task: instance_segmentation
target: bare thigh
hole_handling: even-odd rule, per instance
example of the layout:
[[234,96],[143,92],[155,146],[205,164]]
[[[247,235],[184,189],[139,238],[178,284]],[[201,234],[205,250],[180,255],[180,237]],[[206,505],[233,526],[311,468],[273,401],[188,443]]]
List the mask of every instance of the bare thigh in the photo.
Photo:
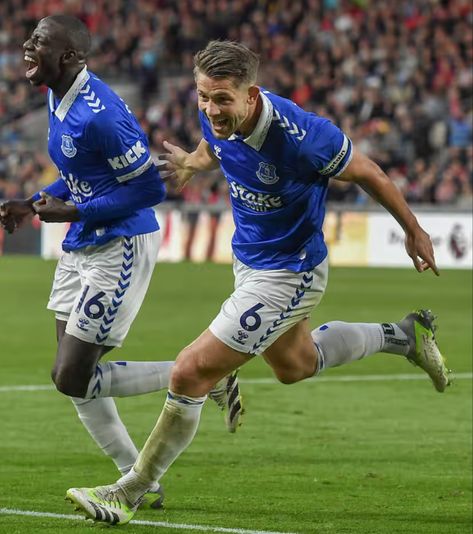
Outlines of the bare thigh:
[[206,395],[219,380],[246,363],[253,358],[248,355],[230,348],[216,337],[207,329],[194,341],[180,352],[172,371],[170,388],[174,393],[194,397]]
[[281,382],[289,384],[299,381],[314,375],[317,370],[318,364],[318,354],[312,339],[310,329],[309,320],[305,319],[296,324],[289,330],[283,334],[265,351],[264,356],[265,360],[272,368],[276,376]]

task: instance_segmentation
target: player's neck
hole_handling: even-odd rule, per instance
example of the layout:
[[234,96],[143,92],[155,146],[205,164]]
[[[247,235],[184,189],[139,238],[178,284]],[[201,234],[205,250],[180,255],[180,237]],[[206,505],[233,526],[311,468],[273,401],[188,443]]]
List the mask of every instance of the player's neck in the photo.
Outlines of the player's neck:
[[73,84],[78,74],[84,67],[84,65],[78,65],[72,69],[72,68],[64,73],[60,80],[54,85],[50,85],[50,89],[52,90],[56,98],[62,99],[68,91]]
[[249,113],[247,118],[242,124],[240,129],[239,127],[239,133],[245,137],[249,137],[255,128],[261,114],[263,106],[261,95],[258,95],[254,107],[249,109]]

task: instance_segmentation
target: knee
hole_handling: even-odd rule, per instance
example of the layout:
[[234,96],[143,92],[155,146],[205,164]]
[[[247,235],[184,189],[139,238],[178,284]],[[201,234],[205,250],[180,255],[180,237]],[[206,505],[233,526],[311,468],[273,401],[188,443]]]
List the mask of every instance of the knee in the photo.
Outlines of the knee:
[[52,379],[58,391],[68,396],[81,398],[85,398],[87,392],[90,376],[86,377],[65,366],[58,368],[54,368],[51,373]]
[[275,375],[279,382],[286,385],[290,385],[302,380],[308,377],[303,374],[297,369],[291,368],[290,369],[284,368],[279,368],[274,370]]
[[170,381],[171,389],[179,391],[186,391],[190,385],[198,379],[198,368],[192,353],[187,347],[180,352],[172,369]]
[[312,357],[310,358],[304,358],[298,361],[293,360],[295,363],[289,367],[285,366],[273,368],[276,378],[282,383],[288,385],[298,382],[313,376],[316,371],[316,360]]
[[210,390],[213,385],[212,381],[206,376],[206,369],[198,354],[189,347],[187,347],[180,352],[172,369],[170,380],[170,388],[172,391],[190,395],[198,389],[200,391],[199,395],[204,395]]

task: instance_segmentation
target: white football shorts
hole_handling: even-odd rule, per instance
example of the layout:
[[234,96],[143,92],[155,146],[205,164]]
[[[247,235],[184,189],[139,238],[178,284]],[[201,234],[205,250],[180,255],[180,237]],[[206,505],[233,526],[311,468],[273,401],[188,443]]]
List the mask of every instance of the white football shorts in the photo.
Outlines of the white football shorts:
[[63,253],[57,265],[52,288],[47,308],[55,312],[56,318],[67,322],[65,332],[87,342],[102,345],[120,347],[143,302],[156,262],[161,240],[160,231],[129,237],[117,238],[102,246],[90,246],[80,250]]
[[284,333],[297,323],[308,317],[321,300],[327,284],[328,274],[328,258],[310,271],[298,273],[287,270],[254,270],[235,258],[233,267],[235,278],[235,290],[223,304],[219,313],[208,328],[215,336],[232,349],[252,355],[261,354]]

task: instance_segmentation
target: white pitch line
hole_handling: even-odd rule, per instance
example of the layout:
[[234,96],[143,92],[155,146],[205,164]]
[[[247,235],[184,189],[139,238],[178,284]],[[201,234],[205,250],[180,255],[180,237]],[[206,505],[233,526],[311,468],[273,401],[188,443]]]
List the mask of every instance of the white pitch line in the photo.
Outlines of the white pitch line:
[[[289,532],[281,532],[243,529],[220,527],[215,527],[204,525],[163,522],[140,520],[132,520],[129,524],[144,526],[149,526],[200,531],[207,532],[213,532],[233,534],[296,534]],[[7,515],[27,516],[34,517],[47,518],[64,519],[76,521],[86,521],[83,517],[77,515],[63,514],[14,509],[4,508],[0,508],[0,514]]]
[[[303,381],[304,382],[338,383],[349,382],[370,382],[393,381],[409,381],[426,380],[429,378],[424,374],[419,373],[417,374],[398,374],[376,375],[346,375],[313,377]],[[6,392],[25,391],[51,391],[55,389],[53,385],[13,385],[9,386],[0,386],[0,393]],[[251,378],[249,379],[240,379],[240,384],[280,384],[275,378]],[[452,381],[461,380],[471,380],[473,377],[473,373],[469,372],[452,374]]]
[[[308,382],[336,383],[347,382],[369,382],[392,381],[403,381],[428,380],[427,375],[421,373],[417,374],[399,374],[377,375],[346,375],[330,376],[312,377],[301,382],[303,383]],[[280,384],[275,378],[255,378],[253,379],[241,379],[238,381],[242,384]],[[473,379],[473,373],[469,372],[465,372],[463,373],[453,373],[451,377],[453,382],[456,380]]]
[[53,385],[15,385],[13,386],[0,386],[0,392],[21,391],[47,391],[55,389]]

